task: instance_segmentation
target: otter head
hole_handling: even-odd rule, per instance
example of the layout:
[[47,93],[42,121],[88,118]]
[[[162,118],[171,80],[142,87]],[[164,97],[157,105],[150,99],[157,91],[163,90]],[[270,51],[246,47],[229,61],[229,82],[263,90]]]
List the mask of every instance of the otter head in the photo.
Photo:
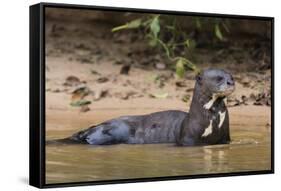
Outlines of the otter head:
[[200,87],[201,90],[203,90],[205,95],[220,97],[225,97],[231,94],[235,89],[235,83],[233,78],[231,74],[221,69],[206,69],[201,72],[201,73],[197,75],[196,79],[197,83]]

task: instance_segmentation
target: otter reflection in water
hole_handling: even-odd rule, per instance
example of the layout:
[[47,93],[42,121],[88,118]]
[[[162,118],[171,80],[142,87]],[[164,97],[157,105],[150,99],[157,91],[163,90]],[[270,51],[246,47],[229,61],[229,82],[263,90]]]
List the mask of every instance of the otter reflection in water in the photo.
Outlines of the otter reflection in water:
[[153,113],[147,115],[131,116],[125,116],[109,120],[76,133],[70,137],[55,141],[66,143],[81,143],[95,145],[103,145],[123,143],[124,144],[142,144],[165,143],[175,143],[182,146],[208,145],[213,144],[226,144],[230,142],[229,125],[229,118],[228,111],[225,104],[224,99],[234,91],[235,87],[233,77],[225,71],[220,69],[206,69],[197,75],[192,101],[189,112],[171,110]]

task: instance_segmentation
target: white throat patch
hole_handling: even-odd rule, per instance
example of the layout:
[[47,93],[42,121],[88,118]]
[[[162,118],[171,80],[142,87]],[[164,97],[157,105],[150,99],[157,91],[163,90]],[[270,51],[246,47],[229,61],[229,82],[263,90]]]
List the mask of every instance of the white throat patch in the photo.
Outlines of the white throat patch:
[[201,137],[205,137],[211,134],[212,132],[213,126],[212,125],[213,121],[211,120],[210,119],[210,124],[209,125],[205,130]]
[[215,95],[213,95],[211,100],[210,100],[202,107],[207,110],[208,110],[212,107],[214,103],[217,99],[218,97]]
[[225,119],[226,111],[222,112],[220,111],[218,112],[219,114],[220,119],[219,124],[219,129],[221,127]]

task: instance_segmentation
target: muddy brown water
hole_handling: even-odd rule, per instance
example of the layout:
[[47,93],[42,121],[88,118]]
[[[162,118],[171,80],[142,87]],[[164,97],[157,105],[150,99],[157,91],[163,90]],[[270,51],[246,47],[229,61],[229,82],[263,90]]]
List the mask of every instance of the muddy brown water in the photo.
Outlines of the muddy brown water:
[[[128,145],[124,144],[105,146],[79,145],[46,145],[46,183],[57,183],[89,181],[140,178],[202,174],[266,170],[271,169],[271,145],[270,128],[266,128],[264,122],[269,118],[264,115],[264,119],[258,118],[252,118],[245,123],[239,123],[240,119],[231,123],[231,134],[232,142],[228,145],[220,145],[193,147],[177,147],[171,144]],[[87,120],[79,118],[71,117],[66,120],[55,114],[47,117],[47,140],[66,137],[77,131],[77,127],[89,125],[88,123],[93,120],[92,118]],[[107,114],[106,119],[112,114]],[[233,118],[240,118],[234,115]]]

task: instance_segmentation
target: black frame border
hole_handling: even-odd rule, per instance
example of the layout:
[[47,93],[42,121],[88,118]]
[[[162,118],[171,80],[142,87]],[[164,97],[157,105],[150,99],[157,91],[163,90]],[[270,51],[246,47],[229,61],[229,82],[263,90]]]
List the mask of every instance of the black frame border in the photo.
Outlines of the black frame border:
[[[39,188],[46,188],[63,187],[76,186],[97,185],[106,184],[127,183],[144,182],[161,181],[187,179],[201,178],[224,177],[249,175],[270,174],[274,173],[275,164],[274,166],[274,152],[274,127],[274,76],[274,18],[272,17],[241,15],[222,14],[206,13],[200,13],[180,11],[145,9],[114,7],[83,5],[52,3],[41,3],[30,6],[29,10],[30,16],[30,48],[30,82],[30,93],[29,100],[30,104],[29,115],[30,126],[29,133],[29,184]],[[151,13],[177,15],[189,16],[212,17],[220,17],[234,19],[262,20],[271,22],[271,103],[272,101],[271,110],[271,170],[222,173],[190,175],[182,176],[176,176],[154,177],[150,178],[128,179],[105,180],[99,181],[73,182],[46,184],[45,153],[45,8],[48,7],[53,8],[94,10],[105,11],[111,11],[143,13]]]

